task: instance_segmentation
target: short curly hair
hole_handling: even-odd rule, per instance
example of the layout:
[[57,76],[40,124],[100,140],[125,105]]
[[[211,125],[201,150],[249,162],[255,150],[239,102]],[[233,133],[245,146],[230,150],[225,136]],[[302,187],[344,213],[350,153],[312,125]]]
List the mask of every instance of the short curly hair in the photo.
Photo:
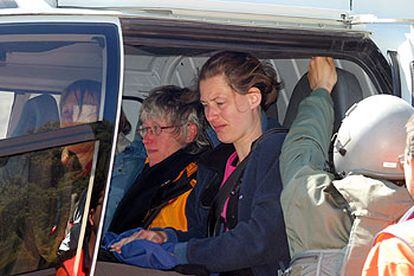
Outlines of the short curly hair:
[[[187,88],[183,88],[173,85],[166,85],[153,89],[143,103],[140,110],[139,117],[139,125],[142,125],[143,122],[149,119],[154,119],[165,118],[171,125],[182,126],[192,123],[197,127],[197,135],[194,141],[187,147],[188,151],[195,153],[199,152],[204,146],[208,145],[208,141],[203,130],[206,123],[203,114],[201,105],[199,101],[199,95],[193,91]],[[187,128],[177,127],[175,131],[178,134],[187,135]]]

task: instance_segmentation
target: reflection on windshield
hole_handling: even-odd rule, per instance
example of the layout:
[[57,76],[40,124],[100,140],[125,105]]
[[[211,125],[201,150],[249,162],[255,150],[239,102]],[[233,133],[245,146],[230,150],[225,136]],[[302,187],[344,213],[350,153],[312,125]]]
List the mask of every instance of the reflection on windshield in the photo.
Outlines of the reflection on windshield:
[[[82,167],[79,160],[73,152],[67,151],[67,148],[58,148],[0,159],[0,225],[2,225],[0,232],[0,275],[19,273],[56,266],[62,261],[68,257],[63,254],[58,255],[58,249],[65,237],[70,232],[75,221],[75,210],[84,209],[82,197],[88,185],[90,176],[90,167],[86,169]],[[65,151],[69,155],[70,163],[62,164],[62,155]],[[90,147],[90,142],[74,145],[80,147]],[[74,254],[70,250],[64,254]]]

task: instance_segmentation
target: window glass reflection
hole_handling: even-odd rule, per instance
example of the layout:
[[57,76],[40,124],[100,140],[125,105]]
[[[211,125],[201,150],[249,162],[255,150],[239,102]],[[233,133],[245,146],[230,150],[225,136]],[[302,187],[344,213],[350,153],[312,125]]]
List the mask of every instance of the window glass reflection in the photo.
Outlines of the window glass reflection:
[[14,137],[52,130],[58,127],[72,126],[74,121],[78,124],[96,122],[103,113],[101,103],[104,99],[102,92],[106,88],[101,86],[105,81],[104,63],[106,52],[106,40],[104,36],[88,34],[61,35],[57,34],[17,34],[13,35],[0,35],[0,139]]
[[0,275],[14,274],[57,266],[67,259],[76,254],[76,244],[69,250],[58,250],[65,247],[64,239],[71,233],[72,239],[78,238],[79,232],[74,231],[73,227],[84,208],[86,193],[90,178],[95,142],[86,142],[65,147],[24,154],[0,159]]

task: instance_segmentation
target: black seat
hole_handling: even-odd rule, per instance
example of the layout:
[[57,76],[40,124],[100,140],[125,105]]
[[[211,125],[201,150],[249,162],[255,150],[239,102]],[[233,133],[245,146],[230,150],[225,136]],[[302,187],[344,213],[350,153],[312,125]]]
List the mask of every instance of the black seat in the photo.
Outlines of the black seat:
[[56,101],[51,95],[44,94],[30,99],[26,102],[23,108],[21,116],[16,127],[12,133],[12,137],[31,134],[44,131],[49,130],[55,129],[59,127],[59,114]]
[[[334,104],[334,111],[335,115],[334,126],[334,132],[337,131],[346,112],[353,104],[363,99],[363,95],[361,87],[356,77],[351,73],[345,70],[337,68],[337,76],[338,74],[337,82],[331,94]],[[285,127],[289,129],[296,116],[300,102],[311,93],[310,85],[309,84],[306,73],[301,78],[296,85],[291,96],[286,114],[283,125]]]

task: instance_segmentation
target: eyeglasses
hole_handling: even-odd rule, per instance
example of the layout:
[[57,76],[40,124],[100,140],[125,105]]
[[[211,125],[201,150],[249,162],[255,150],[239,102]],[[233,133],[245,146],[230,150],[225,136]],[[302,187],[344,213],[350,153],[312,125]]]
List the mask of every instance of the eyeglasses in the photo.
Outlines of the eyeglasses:
[[401,165],[404,165],[406,163],[411,163],[413,159],[413,154],[410,149],[409,151],[405,150],[407,151],[403,154],[398,156],[398,160]]
[[172,125],[174,126],[163,126],[155,125],[151,127],[145,127],[139,128],[137,129],[137,133],[142,137],[143,137],[148,133],[158,136],[162,133],[163,130],[179,127],[179,126]]

